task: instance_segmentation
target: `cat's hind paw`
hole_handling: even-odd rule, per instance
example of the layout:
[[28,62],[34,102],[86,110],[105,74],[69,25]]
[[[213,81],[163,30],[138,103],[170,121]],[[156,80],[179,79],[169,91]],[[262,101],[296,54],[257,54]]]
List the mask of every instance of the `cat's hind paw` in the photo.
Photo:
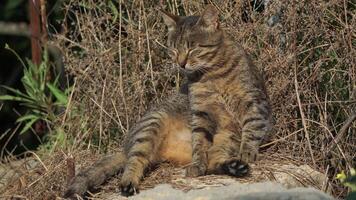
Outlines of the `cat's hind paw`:
[[186,168],[186,177],[195,177],[202,176],[206,174],[206,167],[201,165],[191,165]]

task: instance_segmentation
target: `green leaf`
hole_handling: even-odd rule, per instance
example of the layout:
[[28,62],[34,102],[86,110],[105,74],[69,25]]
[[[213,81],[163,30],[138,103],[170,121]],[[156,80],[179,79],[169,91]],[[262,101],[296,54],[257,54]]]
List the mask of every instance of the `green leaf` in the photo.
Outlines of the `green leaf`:
[[69,87],[65,89],[64,94],[65,92],[66,96],[69,96],[73,89],[73,86],[69,86]]
[[45,62],[42,62],[40,66],[40,77],[39,75],[40,79],[39,78],[40,82],[39,88],[41,92],[44,92],[45,90],[47,74],[47,66]]
[[356,191],[356,184],[348,182],[345,182],[344,185],[352,189],[350,190],[352,191]]
[[9,95],[1,95],[0,98],[0,100],[10,100],[15,101],[15,100],[17,97]]
[[1,95],[0,98],[0,100],[4,100],[17,101],[28,102],[32,102],[31,100],[24,98],[15,96],[7,95]]
[[22,134],[32,127],[32,125],[39,119],[34,118],[32,119],[28,122],[26,123],[24,127],[21,131],[20,134]]
[[336,179],[340,179],[338,180],[343,181],[346,179],[346,175],[344,171],[340,172],[342,173],[337,174]]
[[5,89],[10,91],[14,93],[19,96],[21,96],[25,98],[29,98],[29,96],[17,89],[14,89],[10,87],[8,87],[4,85],[0,86],[4,88],[5,88]]
[[108,5],[111,10],[111,11],[113,14],[114,15],[113,18],[112,24],[114,24],[117,20],[119,13],[116,7],[111,0],[109,0]]
[[41,115],[45,115],[46,113],[46,112],[42,110],[39,108],[40,109],[36,108],[31,108],[31,112]]
[[350,171],[350,175],[347,176],[343,170],[341,173],[337,174],[336,178],[340,180],[343,185],[348,187],[351,188],[351,191],[356,192],[356,172],[354,168],[351,168]]
[[67,105],[67,97],[64,92],[63,92],[59,89],[53,85],[49,83],[46,84],[49,89],[54,96],[56,97],[57,101],[63,105]]
[[17,123],[22,122],[28,120],[36,119],[40,119],[40,116],[32,114],[29,114],[25,115],[17,119],[16,122],[19,122]]

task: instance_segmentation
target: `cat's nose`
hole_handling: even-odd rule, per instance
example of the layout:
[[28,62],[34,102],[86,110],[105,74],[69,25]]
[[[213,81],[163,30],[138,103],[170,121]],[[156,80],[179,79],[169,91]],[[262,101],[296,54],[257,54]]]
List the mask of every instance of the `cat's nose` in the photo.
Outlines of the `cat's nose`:
[[178,62],[178,63],[181,68],[185,68],[185,67],[187,63],[187,62],[185,59],[184,61]]
[[179,65],[181,68],[185,68],[185,67],[187,63],[187,57],[185,56],[181,56],[177,58],[179,59],[177,61]]

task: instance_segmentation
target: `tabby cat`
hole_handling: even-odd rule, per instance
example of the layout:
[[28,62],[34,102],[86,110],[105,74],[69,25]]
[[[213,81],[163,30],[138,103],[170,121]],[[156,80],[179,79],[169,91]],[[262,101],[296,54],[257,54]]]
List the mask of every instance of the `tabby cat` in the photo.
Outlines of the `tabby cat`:
[[185,76],[185,81],[180,92],[162,104],[149,110],[136,124],[129,132],[124,145],[124,152],[106,157],[75,177],[64,196],[73,198],[75,194],[82,195],[89,189],[102,183],[109,177],[122,170],[123,172],[120,187],[121,193],[126,196],[132,195],[138,192],[139,183],[147,169],[151,166],[161,162],[168,161],[180,166],[187,165],[186,175],[192,177],[208,174],[226,174],[237,177],[245,176],[249,170],[248,163],[255,161],[258,153],[259,146],[264,138],[271,129],[271,111],[264,83],[258,70],[245,53],[233,40],[229,38],[219,26],[218,12],[213,6],[209,5],[200,16],[176,16],[162,11],[164,21],[168,28],[168,45],[173,58],[179,65]]

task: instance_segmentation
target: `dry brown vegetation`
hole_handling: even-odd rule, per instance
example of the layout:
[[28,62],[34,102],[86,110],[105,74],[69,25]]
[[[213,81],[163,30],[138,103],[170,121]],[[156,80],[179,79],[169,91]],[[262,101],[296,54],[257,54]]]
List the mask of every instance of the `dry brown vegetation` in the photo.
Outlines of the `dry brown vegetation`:
[[[356,122],[350,123],[342,128],[346,121],[355,114],[356,94],[356,47],[356,5],[350,1],[343,0],[285,1],[275,1],[262,13],[252,13],[251,18],[253,22],[246,23],[241,19],[242,1],[211,1],[221,13],[221,26],[246,49],[265,76],[270,97],[272,102],[275,121],[275,131],[271,142],[263,147],[264,154],[277,154],[298,163],[306,163],[314,168],[327,174],[334,196],[339,197],[345,195],[346,191],[335,178],[336,174],[356,164]],[[106,2],[98,3],[92,0],[70,2],[65,8],[67,18],[71,18],[74,24],[64,24],[68,31],[55,36],[54,43],[63,49],[67,71],[75,77],[74,89],[66,112],[58,118],[57,129],[64,131],[67,140],[61,145],[54,142],[55,151],[43,159],[48,169],[41,179],[29,186],[25,184],[23,190],[11,188],[7,190],[32,198],[49,198],[48,196],[34,195],[46,191],[52,191],[53,195],[59,195],[65,186],[65,159],[67,154],[73,154],[77,164],[87,164],[101,153],[115,151],[129,128],[142,114],[150,104],[155,104],[171,93],[178,89],[180,78],[165,50],[166,29],[156,8],[162,7],[175,14],[186,15],[200,13],[204,7],[204,1],[180,1],[172,0],[162,1],[126,0],[114,1],[118,11],[117,16]],[[267,19],[278,12],[281,8],[280,23],[272,27],[267,26]],[[90,153],[83,153],[83,149],[91,149]],[[26,182],[32,183],[32,178]]]

